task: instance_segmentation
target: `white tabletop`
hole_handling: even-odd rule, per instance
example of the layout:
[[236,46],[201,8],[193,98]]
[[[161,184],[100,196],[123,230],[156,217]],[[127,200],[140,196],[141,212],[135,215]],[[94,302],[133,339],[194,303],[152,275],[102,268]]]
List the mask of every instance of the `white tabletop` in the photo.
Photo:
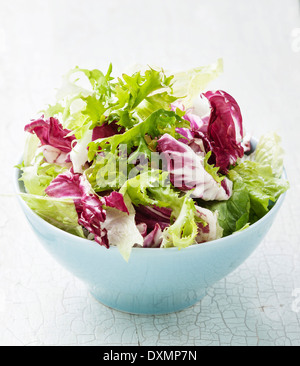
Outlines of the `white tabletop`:
[[[0,345],[199,345],[300,345],[300,153],[300,13],[298,0],[255,0],[249,1],[225,0],[109,0],[26,0],[0,1],[0,157],[1,161],[0,198]],[[84,285],[65,270],[42,248],[26,221],[13,195],[12,181],[13,167],[22,153],[24,125],[46,104],[52,101],[63,74],[76,65],[87,68],[99,68],[105,71],[112,61],[116,75],[136,63],[157,65],[177,71],[213,62],[220,57],[224,58],[225,72],[211,87],[226,90],[235,97],[241,106],[247,130],[257,136],[274,129],[282,136],[286,156],[286,167],[291,187],[283,206],[270,232],[257,250],[244,264],[225,279],[213,286],[203,300],[191,308],[178,313],[160,316],[139,316],[126,314],[106,308],[91,297]]]

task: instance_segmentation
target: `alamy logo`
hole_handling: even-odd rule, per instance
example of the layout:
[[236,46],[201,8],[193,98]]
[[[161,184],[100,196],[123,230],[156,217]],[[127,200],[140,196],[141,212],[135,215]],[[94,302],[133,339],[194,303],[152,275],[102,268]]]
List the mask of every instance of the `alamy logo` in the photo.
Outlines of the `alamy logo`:
[[292,304],[292,311],[297,312],[295,313],[300,313],[300,288],[298,288],[293,291],[292,295],[295,299]]

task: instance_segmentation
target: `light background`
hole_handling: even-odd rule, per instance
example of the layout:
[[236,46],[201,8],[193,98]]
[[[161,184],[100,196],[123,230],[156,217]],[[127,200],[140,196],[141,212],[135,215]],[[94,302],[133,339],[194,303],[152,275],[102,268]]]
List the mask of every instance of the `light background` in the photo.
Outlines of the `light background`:
[[[239,345],[300,345],[300,305],[296,296],[300,287],[300,231],[299,227],[300,169],[299,139],[300,135],[300,13],[298,0],[142,0],[84,0],[0,0],[0,193],[0,345]],[[281,211],[269,234],[256,252],[236,271],[213,287],[202,302],[180,313],[162,316],[134,316],[109,309],[96,302],[87,292],[84,285],[68,273],[49,256],[39,244],[21,213],[14,196],[12,184],[13,168],[22,152],[24,125],[47,103],[52,101],[63,74],[74,66],[105,69],[112,61],[115,75],[135,64],[153,64],[177,71],[214,62],[219,56],[224,59],[225,73],[211,86],[225,90],[234,96],[241,106],[247,131],[257,136],[270,130],[276,130],[282,137],[286,155],[286,167],[291,187]]]

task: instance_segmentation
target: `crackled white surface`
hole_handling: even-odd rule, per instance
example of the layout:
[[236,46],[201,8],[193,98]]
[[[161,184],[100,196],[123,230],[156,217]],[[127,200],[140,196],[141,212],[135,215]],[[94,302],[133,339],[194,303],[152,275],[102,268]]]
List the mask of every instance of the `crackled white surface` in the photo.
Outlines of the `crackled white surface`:
[[[0,2],[0,157],[1,161],[0,198],[0,345],[228,345],[300,345],[300,303],[296,300],[300,290],[300,178],[299,129],[300,111],[300,16],[298,0],[256,0],[247,2],[234,0],[154,0],[150,1],[118,0],[88,0],[84,2],[76,0],[12,0]],[[197,305],[178,313],[161,316],[137,316],[122,313],[106,308],[91,297],[83,284],[67,272],[45,252],[27,224],[13,194],[12,182],[13,166],[21,152],[23,143],[23,127],[45,103],[51,102],[62,74],[75,65],[105,69],[112,60],[116,72],[136,63],[161,65],[176,70],[212,62],[219,57],[224,57],[225,73],[212,87],[225,89],[236,97],[242,109],[247,130],[257,136],[270,130],[277,130],[282,137],[286,153],[286,166],[291,186],[285,202],[269,234],[257,250],[240,268],[211,288],[207,296]]]

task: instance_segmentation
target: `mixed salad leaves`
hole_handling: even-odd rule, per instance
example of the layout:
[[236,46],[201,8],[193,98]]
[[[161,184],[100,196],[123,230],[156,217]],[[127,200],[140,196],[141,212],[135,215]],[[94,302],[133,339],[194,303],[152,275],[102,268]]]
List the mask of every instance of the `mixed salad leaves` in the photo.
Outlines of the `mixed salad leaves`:
[[111,64],[106,74],[100,71],[75,68],[66,75],[62,86],[57,93],[57,103],[47,107],[37,119],[31,121],[25,128],[27,137],[23,163],[19,166],[26,193],[22,193],[22,197],[31,209],[48,222],[74,235],[95,241],[106,248],[117,246],[124,258],[128,260],[133,247],[154,248],[178,247],[179,249],[224,237],[246,228],[264,216],[278,199],[289,188],[289,183],[282,178],[283,166],[283,152],[278,134],[272,132],[261,137],[254,151],[250,139],[245,136],[241,111],[235,99],[224,91],[206,91],[208,84],[222,72],[222,60],[214,64],[179,73],[171,74],[163,70],[149,67],[132,75],[125,74],[113,79]]

